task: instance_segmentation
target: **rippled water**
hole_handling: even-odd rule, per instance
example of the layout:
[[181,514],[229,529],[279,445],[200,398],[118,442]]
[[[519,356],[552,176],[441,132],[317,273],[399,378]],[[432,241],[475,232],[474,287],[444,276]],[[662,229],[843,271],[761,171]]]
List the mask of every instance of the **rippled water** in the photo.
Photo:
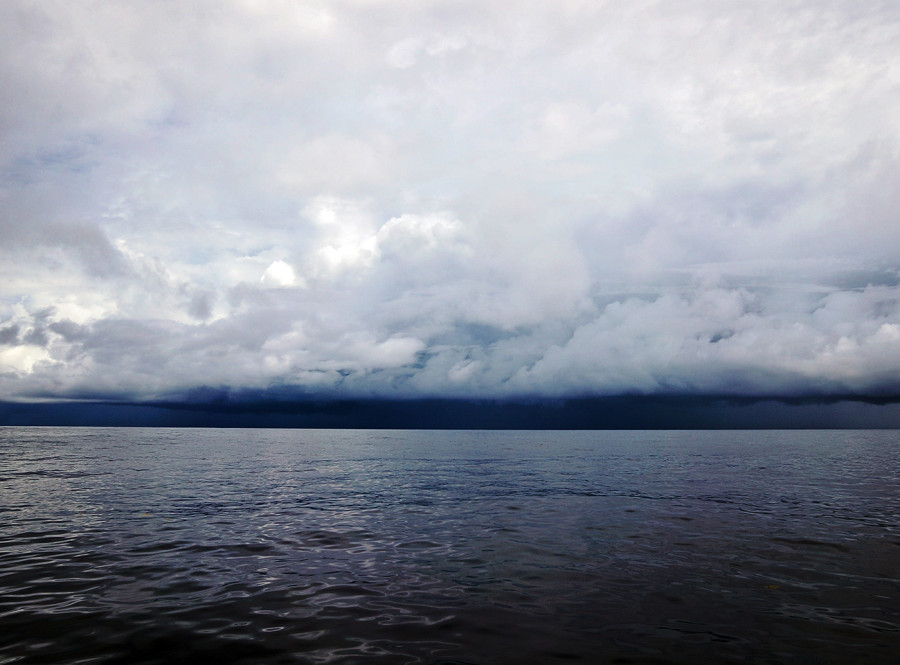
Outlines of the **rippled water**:
[[849,663],[900,662],[900,433],[894,431],[736,432],[481,432],[0,428],[0,663]]

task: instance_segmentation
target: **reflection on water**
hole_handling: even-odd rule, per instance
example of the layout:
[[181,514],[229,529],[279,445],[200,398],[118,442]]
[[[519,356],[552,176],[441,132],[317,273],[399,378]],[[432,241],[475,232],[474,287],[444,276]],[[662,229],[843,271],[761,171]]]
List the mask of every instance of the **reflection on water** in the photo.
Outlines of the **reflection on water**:
[[0,663],[715,663],[847,663],[895,663],[900,655],[900,436],[895,432],[431,432],[0,428]]

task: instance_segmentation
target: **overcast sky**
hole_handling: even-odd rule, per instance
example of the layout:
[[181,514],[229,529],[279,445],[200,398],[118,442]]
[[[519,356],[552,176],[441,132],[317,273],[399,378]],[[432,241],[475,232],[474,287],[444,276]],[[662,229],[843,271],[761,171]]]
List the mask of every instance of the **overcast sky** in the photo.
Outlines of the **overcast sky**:
[[94,396],[155,400],[200,387],[260,390],[286,388],[332,396],[553,396],[672,393],[762,395],[899,394],[900,386],[900,4],[895,0],[543,0],[121,1],[4,0],[0,16],[0,399]]

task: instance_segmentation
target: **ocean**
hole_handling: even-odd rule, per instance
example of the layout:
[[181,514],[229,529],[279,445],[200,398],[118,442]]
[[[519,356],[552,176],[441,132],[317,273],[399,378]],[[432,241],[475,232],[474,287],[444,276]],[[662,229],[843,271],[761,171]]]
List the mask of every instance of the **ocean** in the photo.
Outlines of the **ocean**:
[[0,664],[306,663],[477,664],[534,663],[900,663],[900,431],[462,431],[65,428],[0,428]]

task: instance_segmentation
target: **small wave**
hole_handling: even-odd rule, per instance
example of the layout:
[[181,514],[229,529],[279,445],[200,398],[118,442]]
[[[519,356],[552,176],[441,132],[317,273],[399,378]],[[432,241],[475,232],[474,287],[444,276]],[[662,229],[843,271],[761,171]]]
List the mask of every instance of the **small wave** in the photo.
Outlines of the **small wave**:
[[851,549],[846,546],[839,543],[818,540],[807,538],[800,538],[772,537],[772,541],[784,543],[789,545],[801,547],[824,548],[846,553],[850,553]]

